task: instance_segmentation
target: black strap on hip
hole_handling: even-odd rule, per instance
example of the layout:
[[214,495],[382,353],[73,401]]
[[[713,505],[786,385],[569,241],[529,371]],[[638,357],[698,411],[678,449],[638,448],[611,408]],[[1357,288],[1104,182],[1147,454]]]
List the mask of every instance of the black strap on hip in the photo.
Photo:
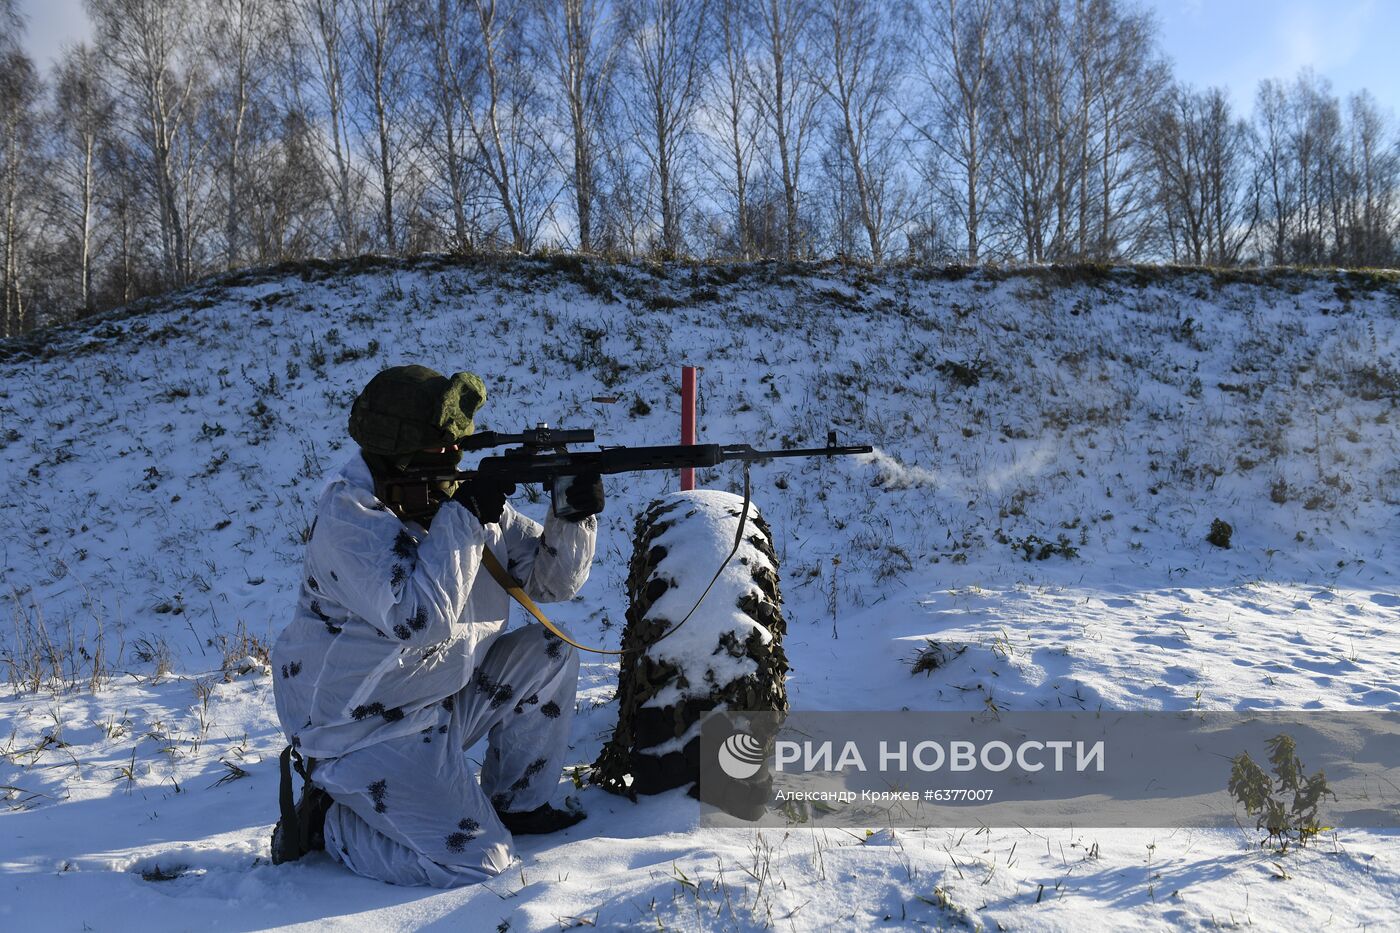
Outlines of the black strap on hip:
[[[296,814],[291,775],[291,756],[298,753],[289,745],[281,752],[279,765],[280,771],[279,806],[281,819],[281,832],[284,845],[287,849],[294,851],[303,851],[304,847]],[[299,754],[296,769],[302,771]]]

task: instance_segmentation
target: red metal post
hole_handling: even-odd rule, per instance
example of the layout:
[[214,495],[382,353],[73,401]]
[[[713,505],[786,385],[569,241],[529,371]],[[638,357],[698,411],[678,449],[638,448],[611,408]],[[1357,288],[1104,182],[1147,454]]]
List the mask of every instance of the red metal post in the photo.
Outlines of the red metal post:
[[[696,410],[697,388],[697,371],[695,366],[685,366],[682,370],[681,393],[681,444],[692,445],[696,443]],[[680,490],[687,491],[695,488],[694,468],[685,468],[680,471]]]

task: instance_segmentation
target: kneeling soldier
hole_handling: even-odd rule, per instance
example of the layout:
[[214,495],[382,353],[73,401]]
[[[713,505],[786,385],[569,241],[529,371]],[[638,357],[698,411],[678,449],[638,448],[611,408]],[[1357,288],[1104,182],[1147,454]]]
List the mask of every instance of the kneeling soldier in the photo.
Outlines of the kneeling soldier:
[[[290,785],[283,787],[283,818],[273,836],[273,862],[289,860],[320,844],[354,872],[398,884],[446,887],[483,881],[504,871],[514,860],[511,833],[550,832],[574,824],[583,814],[550,806],[569,740],[578,670],[577,652],[536,622],[504,633],[510,597],[480,565],[487,547],[537,602],[570,600],[585,582],[594,553],[603,486],[597,476],[575,477],[565,490],[572,520],[549,514],[543,527],[508,505],[513,487],[489,480],[439,484],[427,509],[413,515],[387,506],[384,483],[411,470],[454,470],[461,456],[456,443],[474,431],[474,416],[487,396],[481,378],[468,372],[446,377],[419,365],[387,369],[372,379],[353,405],[348,432],[361,449],[327,482],[316,508],[295,615],[272,649],[277,714],[309,782],[290,828]],[[479,781],[464,752],[484,735],[490,739]]]

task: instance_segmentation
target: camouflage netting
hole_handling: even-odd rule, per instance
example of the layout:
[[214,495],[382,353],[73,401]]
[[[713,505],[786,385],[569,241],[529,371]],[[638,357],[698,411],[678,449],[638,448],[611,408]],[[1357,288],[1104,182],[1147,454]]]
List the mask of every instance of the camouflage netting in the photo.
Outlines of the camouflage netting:
[[[629,596],[618,692],[619,714],[616,730],[595,763],[591,780],[609,791],[630,795],[653,794],[694,782],[698,775],[699,733],[697,723],[706,712],[717,707],[749,711],[786,711],[787,661],[781,645],[786,626],[780,610],[778,563],[769,527],[751,503],[744,531],[745,542],[697,611],[679,631],[658,642],[689,610],[694,598],[669,600],[669,619],[651,610],[671,590],[702,590],[720,564],[718,558],[701,567],[696,554],[727,553],[732,546],[743,504],[742,496],[703,490],[669,495],[651,503],[637,521],[627,584]],[[746,617],[738,620],[731,606]]]

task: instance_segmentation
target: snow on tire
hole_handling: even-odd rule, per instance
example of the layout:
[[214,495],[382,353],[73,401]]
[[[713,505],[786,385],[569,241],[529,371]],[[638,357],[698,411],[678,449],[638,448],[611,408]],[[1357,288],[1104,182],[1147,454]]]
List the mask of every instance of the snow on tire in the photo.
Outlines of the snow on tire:
[[714,707],[754,711],[785,711],[787,662],[782,646],[785,624],[780,607],[778,563],[769,527],[751,502],[742,544],[688,621],[676,627],[696,603],[733,545],[743,506],[743,497],[711,489],[674,493],[653,501],[637,520],[627,583],[628,600],[618,692],[619,712],[616,729],[594,765],[592,780],[614,793],[653,794],[696,781],[698,773],[699,719]]

